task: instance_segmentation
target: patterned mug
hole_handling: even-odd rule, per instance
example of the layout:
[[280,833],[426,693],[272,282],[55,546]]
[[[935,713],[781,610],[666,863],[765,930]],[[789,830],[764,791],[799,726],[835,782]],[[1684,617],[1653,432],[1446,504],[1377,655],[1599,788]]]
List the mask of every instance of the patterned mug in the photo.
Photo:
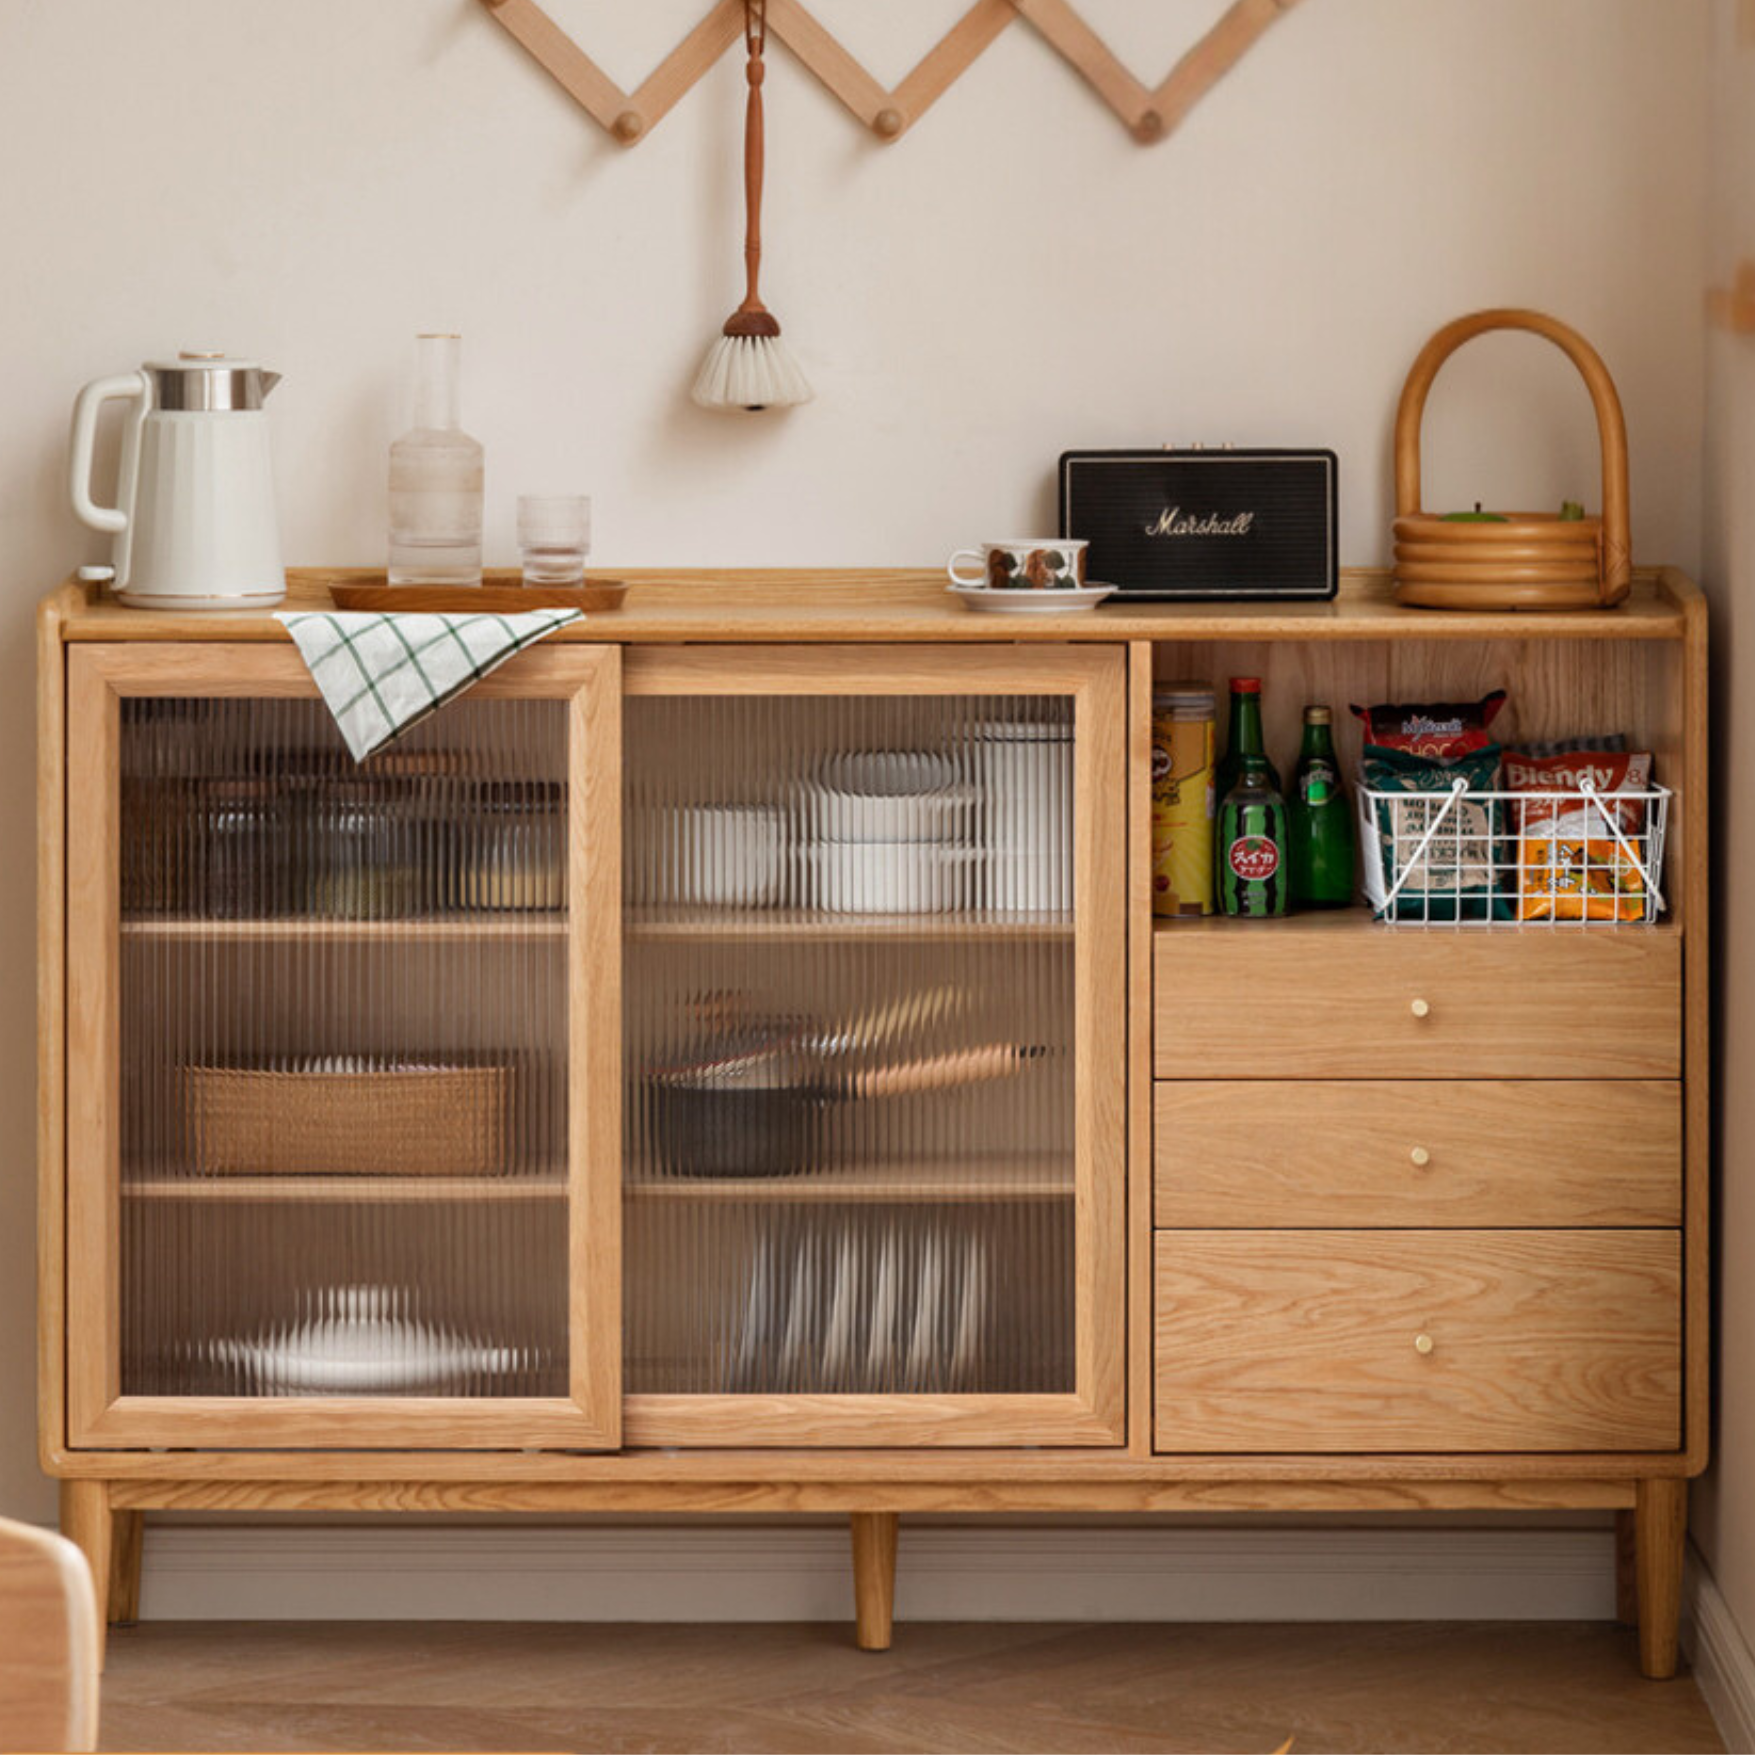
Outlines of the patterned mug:
[[[946,570],[953,584],[966,589],[982,587],[999,590],[1076,590],[1085,584],[1085,539],[1035,538],[991,542],[956,551],[950,558]],[[958,564],[968,558],[978,563],[982,571],[974,577],[958,573]]]

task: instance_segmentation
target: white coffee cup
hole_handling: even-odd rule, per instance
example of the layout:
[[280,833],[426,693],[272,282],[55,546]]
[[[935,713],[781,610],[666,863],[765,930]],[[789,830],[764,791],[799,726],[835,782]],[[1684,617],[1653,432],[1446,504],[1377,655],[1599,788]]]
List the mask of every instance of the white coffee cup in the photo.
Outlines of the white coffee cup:
[[[989,542],[956,551],[949,559],[946,571],[953,584],[966,589],[982,587],[999,590],[1071,590],[1084,586],[1087,542],[1083,539],[1031,538]],[[966,559],[973,559],[982,570],[973,577],[958,573],[958,564]]]

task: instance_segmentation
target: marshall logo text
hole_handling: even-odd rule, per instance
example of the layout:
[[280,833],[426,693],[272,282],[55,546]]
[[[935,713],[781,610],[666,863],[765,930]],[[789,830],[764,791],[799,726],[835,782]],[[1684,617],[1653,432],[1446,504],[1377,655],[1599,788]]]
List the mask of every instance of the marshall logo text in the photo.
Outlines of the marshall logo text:
[[1144,524],[1144,533],[1150,537],[1240,537],[1249,535],[1256,520],[1255,512],[1243,512],[1227,519],[1212,512],[1203,517],[1192,514],[1185,515],[1180,507],[1170,507],[1163,510],[1156,520]]

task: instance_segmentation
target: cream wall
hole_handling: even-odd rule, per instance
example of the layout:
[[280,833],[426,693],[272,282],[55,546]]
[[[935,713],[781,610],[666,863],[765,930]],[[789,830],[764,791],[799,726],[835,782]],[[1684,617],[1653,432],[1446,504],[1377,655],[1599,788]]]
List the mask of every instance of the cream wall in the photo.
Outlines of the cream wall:
[[[808,409],[755,421],[703,415],[684,396],[697,361],[738,296],[740,75],[733,57],[633,152],[611,145],[469,0],[0,0],[0,738],[15,754],[0,776],[0,1100],[13,1148],[0,1167],[0,1363],[0,1510],[46,1515],[31,1433],[30,603],[71,565],[101,552],[63,508],[64,425],[78,385],[176,346],[226,346],[285,372],[273,409],[286,551],[293,561],[370,561],[382,553],[383,467],[411,331],[439,326],[466,333],[466,423],[488,446],[490,560],[508,560],[512,497],[542,487],[592,491],[603,563],[927,563],[961,542],[1052,517],[1052,463],[1061,447],[1200,439],[1332,445],[1343,459],[1343,560],[1375,562],[1387,548],[1388,424],[1406,364],[1439,322],[1482,303],[1529,303],[1561,314],[1596,340],[1618,377],[1633,432],[1636,546],[1642,558],[1699,563],[1708,0],[1304,0],[1168,144],[1141,150],[1022,22],[1012,27],[909,138],[882,148],[776,49],[769,88],[768,294],[820,396]],[[1595,498],[1594,434],[1583,395],[1558,358],[1523,340],[1488,343],[1445,376],[1433,401],[1429,483],[1438,502]],[[705,8],[705,0],[551,0],[555,13],[629,87]],[[811,0],[883,79],[899,78],[965,0]],[[1091,19],[1152,79],[1223,0],[1081,0]]]
[[[1755,338],[1716,334],[1709,340],[1704,577],[1713,607],[1715,764],[1717,1133],[1721,1172],[1718,1206],[1717,1426],[1713,1470],[1694,1492],[1693,1521],[1698,1542],[1746,1638],[1755,1645],[1755,1195],[1748,1172],[1755,1145],[1755,1093],[1747,1074],[1755,1044],[1755,942],[1745,910],[1755,906],[1755,815],[1747,780],[1755,762],[1755,462]],[[1727,284],[1738,260],[1755,258],[1755,40],[1738,46],[1734,0],[1716,0],[1710,229],[1714,279]]]

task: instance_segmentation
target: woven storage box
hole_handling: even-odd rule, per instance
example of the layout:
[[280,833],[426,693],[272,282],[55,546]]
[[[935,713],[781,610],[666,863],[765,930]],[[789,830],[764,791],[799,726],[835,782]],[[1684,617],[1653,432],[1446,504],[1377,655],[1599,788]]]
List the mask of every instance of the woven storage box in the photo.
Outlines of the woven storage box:
[[495,1065],[471,1066],[362,1060],[352,1063],[321,1062],[305,1067],[190,1066],[183,1071],[185,1107],[196,1171],[209,1174],[462,1176],[500,1174],[506,1167],[510,1069]]

